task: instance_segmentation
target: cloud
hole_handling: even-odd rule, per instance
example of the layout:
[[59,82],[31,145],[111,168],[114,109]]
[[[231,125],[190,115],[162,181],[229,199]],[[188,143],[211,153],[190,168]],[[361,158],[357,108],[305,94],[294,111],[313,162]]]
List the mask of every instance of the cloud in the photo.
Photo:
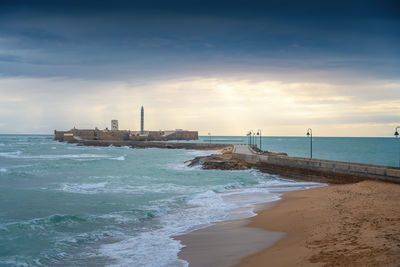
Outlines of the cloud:
[[326,4],[314,0],[307,4],[287,0],[285,5],[278,1],[254,1],[251,5],[240,2],[193,2],[173,1],[167,5],[163,2],[139,3],[117,1],[111,5],[105,1],[79,3],[72,1],[37,1],[34,6],[27,3],[3,3],[0,18],[1,29],[0,72],[3,76],[58,77],[97,79],[128,79],[132,76],[147,76],[172,75],[177,72],[185,72],[180,76],[205,75],[230,69],[241,71],[248,69],[258,71],[276,69],[286,73],[301,69],[313,71],[322,69],[327,70],[351,72],[363,72],[367,76],[394,79],[400,68],[399,30],[400,21],[393,13],[393,2],[379,3],[370,2],[361,4],[338,2]]
[[111,119],[118,118],[122,128],[138,129],[138,109],[144,103],[146,110],[146,127],[153,129],[183,128],[198,129],[201,133],[240,134],[250,128],[262,128],[272,135],[303,135],[304,128],[319,126],[321,135],[348,135],[346,125],[356,133],[385,135],[398,119],[400,92],[398,76],[400,69],[400,23],[396,1],[307,1],[253,1],[249,3],[241,1],[147,1],[142,2],[116,1],[45,1],[38,0],[34,5],[27,1],[3,1],[0,5],[0,132],[45,132],[72,127],[107,127]]
[[[35,132],[48,133],[55,129],[67,129],[75,126],[80,128],[107,127],[111,119],[119,119],[121,128],[134,129],[139,128],[139,110],[141,105],[145,105],[146,119],[146,129],[168,129],[181,128],[199,130],[202,134],[206,133],[239,135],[251,128],[268,129],[268,135],[301,135],[305,128],[312,126],[329,135],[350,135],[342,126],[347,125],[362,125],[374,128],[374,132],[384,136],[386,131],[400,120],[400,97],[397,93],[400,85],[400,81],[377,81],[371,86],[368,82],[357,86],[349,85],[352,93],[344,92],[345,85],[322,83],[289,82],[265,80],[260,77],[256,80],[234,79],[227,77],[186,77],[186,78],[151,81],[146,83],[126,82],[103,82],[82,80],[15,78],[0,79],[0,94],[7,95],[0,108],[2,125],[1,132],[30,132],[35,128]],[[378,88],[386,88],[388,95],[378,100],[359,97],[366,91]],[[369,129],[365,135],[373,133]]]

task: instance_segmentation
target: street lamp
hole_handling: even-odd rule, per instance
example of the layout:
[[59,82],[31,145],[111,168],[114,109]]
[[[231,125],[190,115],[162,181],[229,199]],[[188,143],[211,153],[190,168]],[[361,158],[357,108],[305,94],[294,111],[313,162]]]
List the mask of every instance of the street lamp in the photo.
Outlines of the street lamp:
[[250,147],[252,147],[254,143],[254,136],[255,134],[253,130],[251,130],[249,131],[250,139]]
[[253,148],[257,146],[256,144],[256,140],[255,137],[256,133],[254,131],[253,133]]
[[[395,133],[394,134],[396,138],[397,139],[399,135],[398,128],[399,130],[400,126],[397,126],[395,130]],[[400,142],[399,144],[399,168],[400,166]]]
[[209,142],[211,145],[211,133],[208,133],[209,138]]
[[262,135],[261,131],[262,130],[258,129],[257,134],[259,137],[259,141],[260,145],[259,149],[262,151],[261,139]]
[[307,136],[311,137],[310,138],[310,158],[312,158],[312,130],[313,129],[309,128],[307,130]]
[[248,134],[245,134],[249,137],[248,140],[248,144],[250,147],[251,139],[251,132],[250,131],[246,133]]

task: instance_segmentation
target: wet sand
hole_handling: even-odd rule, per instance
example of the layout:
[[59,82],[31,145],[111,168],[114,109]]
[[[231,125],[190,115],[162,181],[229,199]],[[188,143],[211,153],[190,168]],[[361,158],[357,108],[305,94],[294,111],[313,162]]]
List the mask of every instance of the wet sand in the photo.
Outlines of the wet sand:
[[355,184],[333,185],[305,190],[290,192],[284,195],[282,200],[277,202],[271,208],[258,212],[257,216],[246,220],[225,222],[178,237],[186,247],[180,252],[179,257],[188,261],[190,266],[235,266],[242,267],[259,266],[400,266],[400,185],[396,184],[373,181],[364,181]]
[[285,233],[267,231],[262,229],[246,226],[251,221],[247,220],[236,220],[217,223],[216,225],[195,231],[185,235],[176,237],[175,238],[181,241],[186,247],[179,254],[179,258],[183,259],[189,262],[191,267],[200,267],[209,266],[228,267],[239,263],[242,258],[251,255],[264,248],[271,245],[283,237]]

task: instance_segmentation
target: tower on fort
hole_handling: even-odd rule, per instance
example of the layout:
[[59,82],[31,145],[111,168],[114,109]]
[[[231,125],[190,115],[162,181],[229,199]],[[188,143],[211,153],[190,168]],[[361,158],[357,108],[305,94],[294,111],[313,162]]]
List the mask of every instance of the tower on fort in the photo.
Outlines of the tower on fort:
[[118,130],[118,120],[111,120],[111,130]]
[[144,108],[142,105],[141,110],[141,124],[140,133],[143,134],[144,134]]

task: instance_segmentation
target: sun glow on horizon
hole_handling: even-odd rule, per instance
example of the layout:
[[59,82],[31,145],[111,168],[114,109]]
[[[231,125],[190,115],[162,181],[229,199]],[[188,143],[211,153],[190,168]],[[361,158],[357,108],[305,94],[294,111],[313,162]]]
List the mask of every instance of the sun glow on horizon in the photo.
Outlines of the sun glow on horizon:
[[[389,129],[395,125],[400,113],[400,100],[390,97],[391,92],[400,91],[400,81],[379,81],[357,84],[310,82],[287,82],[275,80],[219,78],[211,77],[187,77],[187,78],[164,80],[139,84],[131,82],[99,82],[86,80],[77,80],[26,78],[0,78],[0,92],[8,97],[0,99],[2,117],[1,132],[6,133],[8,128],[23,133],[35,132],[46,133],[56,129],[67,129],[75,126],[83,128],[96,126],[100,128],[108,127],[109,121],[114,118],[118,118],[122,129],[139,129],[139,109],[142,104],[146,107],[146,126],[150,129],[171,129],[180,128],[198,130],[201,135],[210,132],[216,135],[241,135],[250,128],[263,128],[266,135],[303,135],[304,128],[313,127],[320,136],[388,136]],[[363,92],[376,90],[381,87],[379,96],[366,97]],[[45,94],[51,89],[54,94]]]

